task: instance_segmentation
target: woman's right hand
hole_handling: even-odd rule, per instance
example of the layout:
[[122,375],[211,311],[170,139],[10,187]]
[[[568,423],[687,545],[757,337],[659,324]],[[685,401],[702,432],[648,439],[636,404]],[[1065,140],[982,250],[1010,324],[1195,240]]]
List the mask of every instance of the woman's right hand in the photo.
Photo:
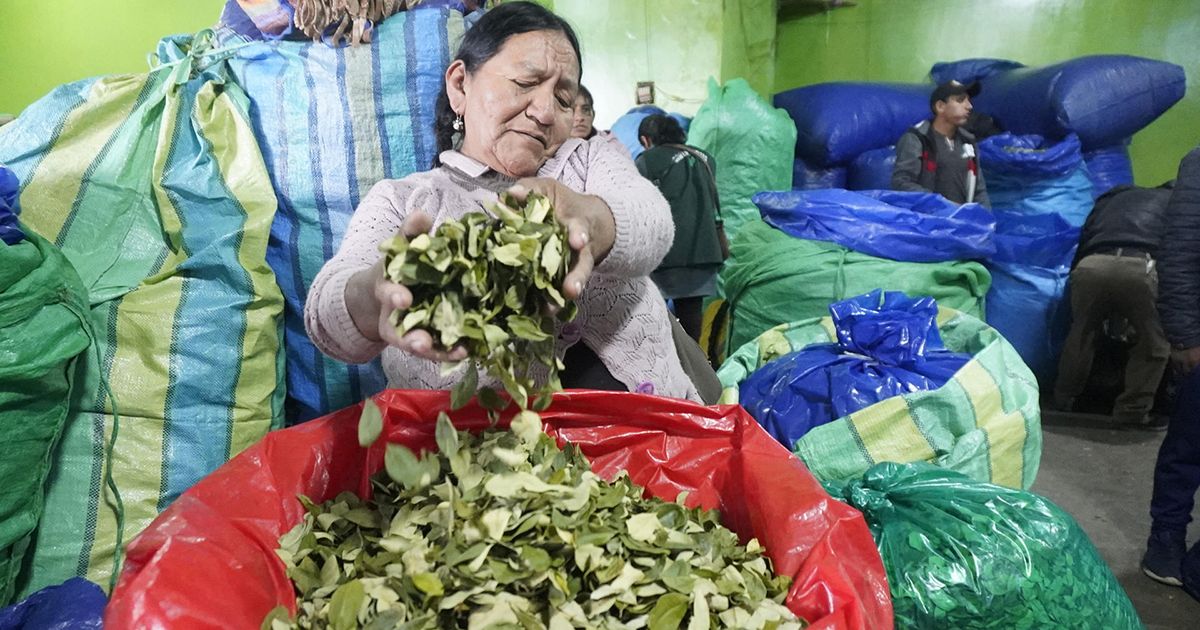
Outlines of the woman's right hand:
[[[464,347],[457,346],[449,351],[435,350],[433,337],[426,330],[414,330],[400,337],[391,322],[391,314],[397,310],[404,311],[411,306],[413,298],[411,291],[403,285],[389,280],[385,272],[385,260],[382,256],[371,268],[358,272],[351,277],[346,286],[346,299],[348,310],[355,325],[366,338],[375,341],[382,341],[415,356],[435,361],[452,362],[464,360],[468,356]],[[402,233],[409,238],[429,232],[432,227],[432,218],[424,212],[416,212],[406,218],[402,226]]]

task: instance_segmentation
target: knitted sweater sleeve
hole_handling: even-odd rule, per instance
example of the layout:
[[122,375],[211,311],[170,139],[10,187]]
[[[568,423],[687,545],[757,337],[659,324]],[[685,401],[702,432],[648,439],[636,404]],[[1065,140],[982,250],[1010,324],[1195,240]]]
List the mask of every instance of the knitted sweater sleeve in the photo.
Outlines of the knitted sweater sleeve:
[[396,180],[385,180],[375,185],[360,203],[352,217],[337,253],[322,267],[309,290],[304,310],[305,329],[316,347],[328,356],[349,363],[364,363],[376,357],[385,347],[385,342],[368,340],[358,329],[351,318],[345,297],[346,285],[352,275],[375,264],[382,255],[378,248],[379,244],[400,230],[412,192],[412,185]]
[[628,278],[646,276],[656,269],[669,250],[674,240],[674,225],[669,204],[654,184],[641,176],[632,161],[607,143],[589,143],[588,160],[583,192],[597,196],[604,200],[612,211],[616,228],[614,245],[606,257],[595,269],[595,273]]

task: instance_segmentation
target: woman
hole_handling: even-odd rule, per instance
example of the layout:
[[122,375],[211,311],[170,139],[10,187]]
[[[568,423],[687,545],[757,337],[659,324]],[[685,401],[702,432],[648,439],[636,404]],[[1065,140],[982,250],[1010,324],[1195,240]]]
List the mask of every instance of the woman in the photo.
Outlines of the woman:
[[672,341],[669,315],[648,277],[671,245],[673,230],[668,204],[651,184],[638,176],[631,162],[605,142],[569,138],[581,67],[577,36],[565,21],[537,4],[508,1],[485,14],[467,34],[445,75],[445,91],[438,104],[437,135],[441,152],[434,169],[375,185],[356,211],[338,252],[321,270],[311,288],[305,311],[307,333],[324,353],[347,362],[366,362],[382,352],[384,369],[393,388],[447,389],[461,378],[461,369],[445,376],[438,362],[465,359],[464,350],[437,351],[427,331],[412,331],[400,339],[388,321],[391,310],[408,308],[413,300],[408,289],[385,279],[379,244],[400,229],[409,236],[428,231],[442,221],[485,209],[505,189],[522,199],[532,190],[551,198],[558,220],[565,225],[575,261],[566,277],[562,292],[579,303],[579,317],[558,329],[558,350],[566,365],[562,375],[563,386],[635,391],[699,400],[696,388],[683,370]]
[[706,152],[685,145],[686,136],[678,122],[670,116],[656,114],[644,118],[639,127],[639,140],[647,150],[637,156],[636,164],[640,174],[657,185],[669,202],[676,230],[673,244],[668,254],[651,276],[665,298],[673,301],[676,315],[689,336],[698,340],[701,331],[703,298],[716,294],[716,278],[723,259],[716,226],[717,204],[714,161]]
[[578,93],[574,100],[571,136],[577,138],[588,139],[599,138],[608,142],[614,147],[619,149],[621,153],[632,159],[628,148],[610,131],[599,131],[593,125],[595,117],[593,97],[588,89],[580,84]]

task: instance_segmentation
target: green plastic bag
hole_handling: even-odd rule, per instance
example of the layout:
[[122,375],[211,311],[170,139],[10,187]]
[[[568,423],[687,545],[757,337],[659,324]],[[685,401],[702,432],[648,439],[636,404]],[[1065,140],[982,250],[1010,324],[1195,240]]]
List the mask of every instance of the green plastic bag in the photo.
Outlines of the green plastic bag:
[[[971,360],[940,388],[892,397],[848,415],[816,427],[790,446],[821,481],[838,482],[857,478],[877,463],[926,461],[967,475],[975,480],[1026,489],[1034,483],[1040,462],[1042,439],[1037,382],[1016,351],[998,332],[976,318],[941,306],[936,323],[946,349],[971,355]],[[830,316],[777,326],[734,351],[717,372],[723,388],[721,403],[737,403],[740,383],[766,363],[812,344],[836,341],[836,333]]]
[[10,246],[0,240],[0,429],[5,437],[0,442],[0,541],[0,608],[14,600],[18,572],[43,509],[45,484],[51,470],[53,449],[60,437],[67,416],[72,360],[88,349],[91,337],[86,293],[77,274],[59,251],[35,234],[27,233],[25,240]]
[[932,296],[942,305],[983,319],[985,298],[991,283],[991,276],[981,263],[966,261],[935,263],[908,263],[870,256],[831,243],[794,238],[758,219],[744,224],[731,244],[732,258],[724,263],[720,276],[729,313],[727,348],[731,352],[774,326],[825,315],[831,303],[878,289],[903,292],[911,296]]
[[1108,630],[1138,629],[1143,627],[1130,600],[1085,533],[1071,516],[1048,500],[1031,493],[974,481],[960,474],[926,464],[881,463],[862,477],[830,492],[863,512],[887,569],[897,628],[938,629],[1094,628]]
[[[23,226],[55,243],[78,272],[86,291],[97,350],[78,361],[69,412],[48,485],[44,515],[17,585],[23,596],[78,575],[107,586],[128,541],[190,486],[275,427],[282,426],[283,371],[280,339],[283,299],[265,257],[271,224],[278,204],[248,118],[246,96],[232,80],[209,32],[195,37],[168,37],[159,46],[159,67],[147,73],[90,79],[63,86],[29,107],[16,121],[0,128],[0,157],[25,184],[21,197]],[[111,475],[125,510],[103,480]]]
[[784,110],[775,108],[741,79],[730,80],[722,87],[710,78],[708,85],[709,96],[693,118],[688,131],[688,144],[704,149],[715,158],[717,182],[721,205],[721,216],[728,239],[734,239],[745,222],[759,219],[759,211],[750,199],[755,193],[766,190],[790,190],[797,128]]

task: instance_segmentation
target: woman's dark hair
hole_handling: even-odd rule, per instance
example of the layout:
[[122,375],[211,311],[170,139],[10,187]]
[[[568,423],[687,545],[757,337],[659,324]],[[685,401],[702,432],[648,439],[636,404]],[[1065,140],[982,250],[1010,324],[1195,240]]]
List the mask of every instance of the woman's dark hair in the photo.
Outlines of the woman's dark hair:
[[579,85],[578,94],[579,96],[583,96],[590,107],[594,107],[594,100],[592,95],[586,87],[582,85]]
[[[554,31],[562,33],[571,44],[582,72],[581,54],[578,39],[572,27],[564,19],[538,4],[524,1],[513,1],[503,3],[488,11],[465,33],[454,59],[463,61],[467,72],[472,73],[496,55],[508,38],[524,33],[542,31]],[[450,105],[444,83],[435,107],[435,132],[438,153],[453,148],[453,126],[456,116]],[[435,154],[434,167],[441,163]]]
[[653,146],[665,144],[686,144],[686,136],[679,122],[670,116],[661,114],[651,114],[642,120],[638,129],[638,137],[646,136]]

